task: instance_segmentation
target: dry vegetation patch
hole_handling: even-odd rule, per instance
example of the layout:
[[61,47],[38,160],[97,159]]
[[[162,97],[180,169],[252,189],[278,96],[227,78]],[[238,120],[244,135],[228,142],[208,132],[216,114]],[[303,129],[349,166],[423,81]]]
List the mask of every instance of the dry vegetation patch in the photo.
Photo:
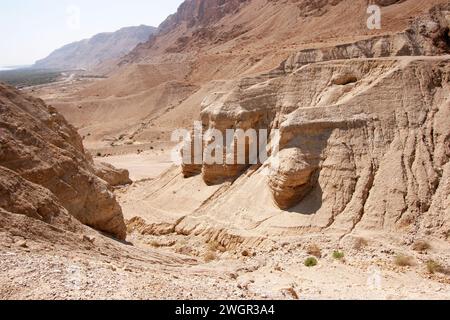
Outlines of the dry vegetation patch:
[[440,273],[446,275],[450,275],[450,268],[449,268],[434,260],[428,260],[426,263],[427,271],[431,274]]
[[205,253],[204,257],[203,257],[205,262],[207,263],[217,260],[217,256],[215,252],[209,251]]
[[413,250],[419,252],[424,252],[432,248],[431,247],[431,246],[427,241],[423,240],[419,240],[415,242],[412,247]]
[[356,238],[354,243],[353,248],[358,251],[359,251],[368,246],[368,241],[366,239],[359,237],[360,238]]
[[312,244],[308,246],[307,251],[308,254],[313,256],[317,258],[321,258],[322,257],[322,253],[320,247],[316,244]]
[[401,254],[399,254],[394,258],[394,262],[397,266],[404,267],[409,266],[413,266],[416,264],[414,258],[410,256]]

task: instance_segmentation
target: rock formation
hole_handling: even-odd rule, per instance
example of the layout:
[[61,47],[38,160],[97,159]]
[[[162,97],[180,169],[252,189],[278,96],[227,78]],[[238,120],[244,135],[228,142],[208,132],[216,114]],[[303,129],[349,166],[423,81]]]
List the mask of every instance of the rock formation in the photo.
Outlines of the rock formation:
[[[267,73],[237,81],[233,89],[228,92],[212,94],[204,100],[202,111],[203,127],[221,130],[240,128],[253,128],[280,129],[280,152],[276,154],[279,165],[273,166],[271,160],[263,165],[270,167],[267,184],[278,207],[316,216],[321,222],[314,227],[339,229],[348,232],[357,228],[394,230],[398,228],[444,235],[450,227],[448,177],[449,173],[450,101],[448,95],[450,83],[449,5],[435,7],[429,14],[418,19],[405,32],[322,49],[305,50],[291,56],[276,69]],[[212,165],[204,163],[202,173],[206,183],[219,183],[224,180],[237,180],[245,169],[234,165]]]
[[41,186],[34,184],[23,178],[13,171],[0,166],[0,210],[5,214],[13,214],[24,215],[30,218],[42,221],[48,224],[57,226],[69,231],[77,231],[77,225],[74,218],[70,216],[65,208],[59,203],[57,198],[47,189]]
[[[121,209],[107,183],[96,175],[92,160],[84,151],[81,139],[73,127],[51,107],[46,106],[43,101],[22,94],[10,87],[0,84],[0,160],[2,187],[2,201],[7,200],[2,206],[6,211],[13,208],[13,212],[52,220],[52,212],[56,213],[63,208],[82,223],[115,236],[120,239],[126,239],[126,230]],[[33,197],[33,191],[38,197]]]
[[236,14],[239,10],[240,6],[245,4],[249,0],[231,0],[227,1],[219,0],[211,0],[207,1],[201,0],[187,0],[182,3],[175,14],[168,17],[160,26],[162,33],[172,30],[183,23],[188,27],[199,26],[206,26],[214,23],[229,14]]
[[132,182],[129,176],[129,172],[124,169],[119,169],[109,164],[105,163],[99,163],[95,165],[95,174],[102,179],[108,183],[111,187],[121,186],[130,184]]

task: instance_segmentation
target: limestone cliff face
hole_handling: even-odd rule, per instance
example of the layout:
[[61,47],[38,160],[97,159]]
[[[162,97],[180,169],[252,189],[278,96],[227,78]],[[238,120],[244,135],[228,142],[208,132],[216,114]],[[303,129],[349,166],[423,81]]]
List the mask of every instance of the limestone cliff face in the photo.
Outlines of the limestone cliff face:
[[[31,184],[40,186],[41,193],[52,194],[49,198],[57,199],[55,206],[60,206],[81,222],[94,228],[111,234],[121,239],[125,239],[126,231],[121,209],[106,182],[95,175],[92,160],[84,151],[80,137],[72,126],[52,108],[45,105],[41,100],[32,98],[22,94],[10,87],[0,84],[0,164],[1,172],[0,177],[7,185],[11,175],[20,176],[19,182],[25,180]],[[19,203],[16,207],[21,207],[20,201],[30,202],[30,207],[34,207],[41,216],[46,206],[34,206],[32,202],[40,199],[30,199],[25,191],[21,197],[9,195],[17,187],[2,188],[4,194],[12,197]],[[28,210],[19,210],[15,213],[27,214]]]
[[304,50],[296,54],[292,55],[285,61],[281,67],[287,71],[291,71],[304,65],[311,63],[323,61],[362,58],[373,58],[397,56],[416,56],[425,55],[430,56],[448,53],[448,49],[450,45],[448,21],[448,16],[441,11],[442,6],[437,6],[430,11],[429,15],[414,21],[410,28],[399,34],[378,36],[352,43],[345,44],[317,49]]
[[[402,229],[443,234],[450,228],[449,194],[448,181],[449,173],[450,109],[450,64],[447,15],[450,11],[448,6],[434,10],[403,33],[335,47],[301,52],[290,57],[277,69],[266,74],[240,80],[230,92],[216,93],[206,98],[203,105],[202,118],[204,127],[223,130],[235,128],[277,129],[281,131],[280,150],[276,167],[271,160],[263,165],[269,167],[267,183],[277,207],[315,216],[314,228],[334,228],[348,232],[360,228],[392,231]],[[218,183],[224,180],[237,179],[246,168],[223,165],[204,165],[201,173],[206,183]]]
[[[406,226],[418,227],[433,215],[438,216],[433,222],[433,226],[438,228],[449,222],[447,209],[430,212],[430,208],[435,202],[440,203],[449,196],[436,197],[436,192],[445,182],[442,177],[446,170],[449,158],[441,150],[445,149],[446,140],[450,132],[450,127],[442,116],[448,112],[449,102],[448,98],[450,65],[448,57],[428,60],[420,58],[406,62],[401,60],[388,60],[370,61],[368,70],[374,71],[389,66],[383,74],[369,80],[362,77],[357,83],[347,85],[353,89],[324,105],[311,109],[300,108],[290,114],[282,124],[282,148],[293,148],[318,160],[318,175],[310,180],[311,194],[321,195],[321,210],[325,209],[330,212],[329,224],[350,230],[356,226],[378,229]],[[368,62],[335,63],[356,72]],[[301,203],[309,200],[307,195],[294,196],[286,200]],[[289,174],[289,185],[300,186],[305,182]],[[270,181],[277,181],[283,170],[276,168],[270,177]],[[294,172],[301,172],[306,169],[292,166]],[[284,184],[274,184],[279,188],[286,189]],[[306,167],[312,169],[317,168],[314,163]],[[370,82],[365,88],[364,81]]]
[[168,17],[160,26],[160,28],[163,33],[169,31],[182,24],[185,24],[188,28],[194,26],[205,26],[211,23],[219,21],[223,17],[228,14],[235,13],[241,5],[249,1],[250,0],[187,0],[182,3],[175,14]]

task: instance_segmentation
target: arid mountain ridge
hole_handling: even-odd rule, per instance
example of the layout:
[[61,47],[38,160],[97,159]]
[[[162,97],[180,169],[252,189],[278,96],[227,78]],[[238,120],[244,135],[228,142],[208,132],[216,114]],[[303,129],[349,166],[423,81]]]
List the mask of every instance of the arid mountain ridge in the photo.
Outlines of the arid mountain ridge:
[[114,32],[97,34],[91,38],[72,43],[54,51],[47,57],[36,62],[33,67],[45,69],[70,70],[74,70],[83,69],[90,70],[102,64],[112,60],[117,59],[130,52],[137,44],[147,41],[151,34],[155,32],[156,28],[143,25],[135,27],[126,27]]

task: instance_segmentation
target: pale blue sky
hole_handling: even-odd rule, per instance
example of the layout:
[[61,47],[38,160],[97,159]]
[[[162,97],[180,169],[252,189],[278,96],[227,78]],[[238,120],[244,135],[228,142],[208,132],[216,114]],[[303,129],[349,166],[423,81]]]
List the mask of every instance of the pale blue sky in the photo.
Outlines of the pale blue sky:
[[174,13],[183,0],[0,0],[0,66],[33,64],[36,60],[46,57],[51,51],[69,43],[93,36],[97,33],[115,31],[123,27],[145,24],[157,27],[168,15]]

